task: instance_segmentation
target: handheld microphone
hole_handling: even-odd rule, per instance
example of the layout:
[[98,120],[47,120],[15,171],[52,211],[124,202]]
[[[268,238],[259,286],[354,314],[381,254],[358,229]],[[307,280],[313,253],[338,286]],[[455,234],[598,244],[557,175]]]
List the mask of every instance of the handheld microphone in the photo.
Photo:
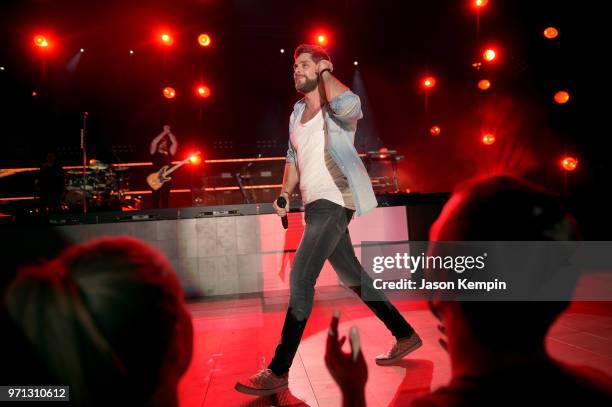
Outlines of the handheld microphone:
[[[282,196],[279,196],[276,201],[277,206],[284,208],[286,207],[287,203],[286,199]],[[288,218],[286,214],[282,217],[281,216],[282,225],[284,229],[288,229]]]

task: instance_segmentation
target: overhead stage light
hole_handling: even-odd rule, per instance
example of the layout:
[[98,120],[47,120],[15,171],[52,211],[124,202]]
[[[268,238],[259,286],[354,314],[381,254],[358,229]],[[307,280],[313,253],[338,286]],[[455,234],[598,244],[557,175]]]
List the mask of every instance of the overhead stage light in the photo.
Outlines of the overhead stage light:
[[167,99],[171,99],[175,98],[176,94],[176,92],[174,88],[170,87],[165,87],[163,90],[163,96],[167,98]]
[[202,47],[206,47],[210,46],[212,41],[211,37],[207,34],[200,34],[198,37],[198,42]]

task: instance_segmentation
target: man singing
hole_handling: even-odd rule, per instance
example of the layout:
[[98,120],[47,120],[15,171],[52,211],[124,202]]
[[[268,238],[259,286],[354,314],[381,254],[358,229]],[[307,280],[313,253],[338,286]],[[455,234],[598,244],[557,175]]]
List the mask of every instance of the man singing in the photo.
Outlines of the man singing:
[[[421,346],[421,339],[382,292],[374,289],[371,280],[355,256],[348,229],[348,225],[355,211],[361,216],[377,206],[368,174],[353,144],[358,120],[363,117],[359,97],[353,93],[332,74],[333,66],[325,50],[316,45],[300,45],[295,49],[293,71],[295,89],[305,96],[295,104],[289,123],[289,146],[281,194],[288,203],[290,194],[298,183],[305,206],[305,230],[293,263],[290,280],[290,300],[280,340],[269,366],[247,379],[237,382],[235,389],[241,392],[258,396],[274,395],[288,387],[288,373],[313,306],[315,283],[325,261],[329,260],[342,282],[358,295],[368,299],[365,303],[395,336],[396,342],[387,353],[376,358],[376,363],[380,365],[392,364]],[[280,217],[286,215],[286,208],[281,208],[274,202],[274,208]]]

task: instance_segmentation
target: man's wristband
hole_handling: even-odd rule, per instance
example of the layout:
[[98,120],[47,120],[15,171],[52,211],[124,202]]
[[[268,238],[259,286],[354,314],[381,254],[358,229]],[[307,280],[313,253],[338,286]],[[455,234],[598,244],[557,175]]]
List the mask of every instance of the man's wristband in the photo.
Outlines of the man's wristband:
[[329,71],[331,75],[332,71],[332,70],[328,68],[326,68],[324,69],[319,72],[319,77],[320,75],[321,79],[324,72]]

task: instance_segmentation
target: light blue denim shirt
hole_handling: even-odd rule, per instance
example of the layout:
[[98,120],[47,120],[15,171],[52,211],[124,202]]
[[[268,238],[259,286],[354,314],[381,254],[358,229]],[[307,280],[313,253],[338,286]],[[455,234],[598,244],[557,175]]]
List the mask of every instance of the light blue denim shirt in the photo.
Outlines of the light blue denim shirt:
[[[325,147],[348,181],[352,193],[358,217],[363,215],[377,206],[377,201],[374,194],[369,176],[365,167],[354,146],[354,140],[358,122],[363,116],[361,109],[360,97],[350,91],[346,91],[333,99],[322,108],[324,119],[325,141]],[[289,133],[293,133],[296,121],[306,107],[305,100],[301,99],[295,105],[289,121]],[[287,153],[287,163],[293,163],[297,166],[295,152],[289,138],[289,147]]]

